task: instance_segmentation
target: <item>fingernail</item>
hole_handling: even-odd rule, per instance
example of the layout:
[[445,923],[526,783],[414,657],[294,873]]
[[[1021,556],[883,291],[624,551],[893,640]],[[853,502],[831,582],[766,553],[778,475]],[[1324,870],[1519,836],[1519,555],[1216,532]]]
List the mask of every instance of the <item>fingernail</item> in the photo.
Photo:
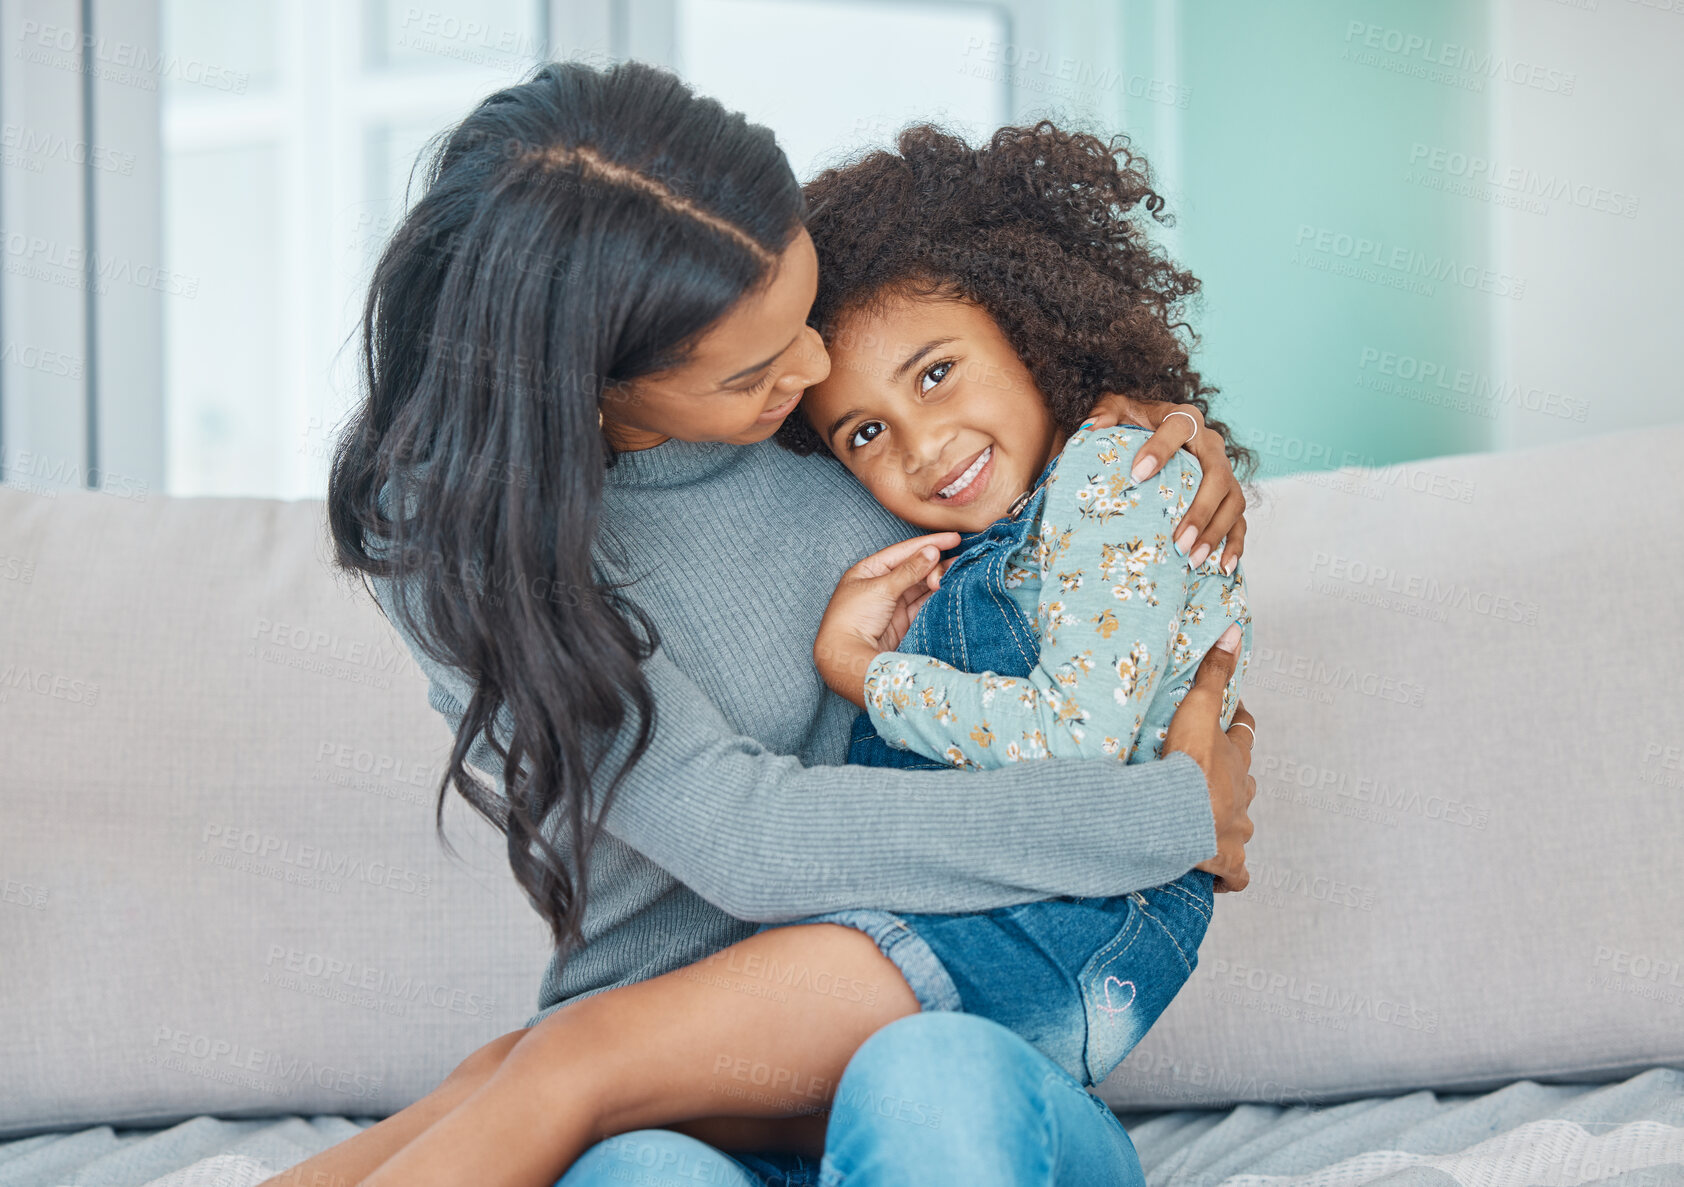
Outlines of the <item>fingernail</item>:
[[1131,471],[1131,479],[1137,484],[1143,481],[1153,473],[1156,465],[1155,459],[1148,456],[1137,460]]
[[1090,419],[1081,424],[1078,431],[1084,431],[1092,428],[1094,424],[1094,420]]
[[1175,541],[1175,547],[1178,553],[1184,557],[1188,556],[1188,550],[1197,536],[1197,531],[1196,527],[1188,526]]
[[1230,555],[1223,563],[1222,567],[1225,574],[1232,575],[1236,568],[1239,560],[1238,555]]
[[1201,543],[1193,553],[1189,562],[1192,568],[1198,568],[1200,565],[1210,553],[1210,545]]
[[1216,642],[1216,647],[1229,653],[1237,652],[1241,638],[1241,630],[1239,624],[1231,624],[1223,633]]

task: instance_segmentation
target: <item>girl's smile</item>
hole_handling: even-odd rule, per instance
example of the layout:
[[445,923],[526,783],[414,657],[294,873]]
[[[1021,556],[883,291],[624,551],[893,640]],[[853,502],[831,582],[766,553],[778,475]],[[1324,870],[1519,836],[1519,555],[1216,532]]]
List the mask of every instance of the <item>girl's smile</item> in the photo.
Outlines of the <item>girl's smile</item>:
[[979,498],[986,489],[992,473],[993,446],[989,445],[966,464],[965,468],[930,497],[949,506],[965,506]]

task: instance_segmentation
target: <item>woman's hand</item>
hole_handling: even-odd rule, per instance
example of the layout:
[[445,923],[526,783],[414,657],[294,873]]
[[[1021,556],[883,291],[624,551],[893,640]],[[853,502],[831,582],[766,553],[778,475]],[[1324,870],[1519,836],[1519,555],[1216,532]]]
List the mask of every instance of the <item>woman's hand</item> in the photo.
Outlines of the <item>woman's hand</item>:
[[844,573],[822,619],[814,647],[815,664],[823,680],[834,691],[864,709],[864,675],[878,653],[896,649],[918,609],[938,587],[946,566],[939,553],[959,545],[959,533],[943,532],[911,538],[881,550],[861,560]]
[[1249,775],[1255,720],[1242,704],[1237,707],[1231,726],[1225,733],[1219,724],[1224,690],[1234,671],[1241,634],[1239,625],[1232,625],[1203,659],[1193,684],[1172,718],[1164,752],[1179,751],[1194,759],[1205,775],[1213,813],[1218,848],[1216,856],[1194,867],[1216,875],[1216,891],[1242,891],[1249,882],[1244,850],[1254,831],[1247,811],[1257,789],[1255,779]]
[[1243,553],[1246,529],[1245,499],[1225,451],[1225,439],[1205,424],[1203,415],[1195,405],[1135,399],[1107,392],[1095,405],[1087,426],[1104,429],[1123,423],[1137,424],[1154,429],[1153,435],[1137,454],[1130,474],[1137,485],[1156,473],[1173,453],[1184,447],[1199,462],[1204,474],[1200,488],[1187,513],[1173,529],[1176,548],[1197,567],[1212,550],[1223,547],[1222,571],[1231,574]]

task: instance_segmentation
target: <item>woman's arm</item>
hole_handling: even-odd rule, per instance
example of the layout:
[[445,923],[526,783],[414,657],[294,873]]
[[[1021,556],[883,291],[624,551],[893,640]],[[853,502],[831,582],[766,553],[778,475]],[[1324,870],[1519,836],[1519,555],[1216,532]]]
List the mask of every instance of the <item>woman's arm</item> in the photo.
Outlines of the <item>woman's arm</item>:
[[[700,690],[659,650],[643,666],[656,706],[656,728],[649,748],[616,789],[604,828],[725,911],[744,920],[776,922],[847,907],[872,906],[895,911],[970,912],[1061,895],[1104,896],[1159,885],[1212,857],[1235,816],[1235,775],[1219,767],[1214,793],[1199,762],[1182,753],[1145,765],[1053,761],[991,772],[911,772],[852,766],[809,768],[738,733]],[[472,689],[463,674],[432,659],[406,637],[431,686],[430,702],[456,727]],[[500,778],[501,762],[482,737],[469,755],[472,766]],[[1212,712],[1192,728],[1218,755],[1228,747]],[[630,746],[629,729],[616,739],[604,769],[614,770]]]
[[1135,481],[1144,482],[1181,449],[1198,461],[1205,475],[1198,496],[1173,527],[1175,545],[1182,556],[1196,556],[1200,564],[1207,555],[1215,555],[1223,573],[1232,573],[1244,551],[1246,499],[1226,453],[1226,439],[1205,423],[1203,414],[1196,405],[1136,399],[1107,392],[1096,404],[1086,426],[1102,429],[1125,423],[1143,425],[1156,430],[1135,456],[1130,468]]

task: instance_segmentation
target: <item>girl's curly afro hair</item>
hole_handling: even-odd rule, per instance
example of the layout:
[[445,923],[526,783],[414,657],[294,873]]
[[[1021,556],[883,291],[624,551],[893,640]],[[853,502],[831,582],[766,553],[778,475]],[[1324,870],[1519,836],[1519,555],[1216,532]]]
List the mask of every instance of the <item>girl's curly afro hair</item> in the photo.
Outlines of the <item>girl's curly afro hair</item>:
[[[1188,357],[1195,340],[1183,310],[1200,289],[1198,279],[1173,264],[1149,238],[1150,220],[1169,225],[1162,197],[1153,190],[1147,164],[1121,135],[1110,142],[1045,123],[999,129],[981,149],[928,124],[909,127],[899,135],[896,152],[877,150],[851,164],[823,172],[806,186],[807,224],[819,257],[819,287],[809,321],[831,345],[846,316],[892,294],[939,295],[973,301],[992,316],[1029,371],[1062,430],[1074,431],[1103,393],[1196,405],[1225,440],[1232,435],[1221,422],[1208,419],[1207,399],[1219,389],[1204,383]],[[787,418],[777,434],[780,443],[800,454],[829,452],[818,433],[799,415]],[[1225,443],[1236,470],[1251,463],[1249,450]]]

